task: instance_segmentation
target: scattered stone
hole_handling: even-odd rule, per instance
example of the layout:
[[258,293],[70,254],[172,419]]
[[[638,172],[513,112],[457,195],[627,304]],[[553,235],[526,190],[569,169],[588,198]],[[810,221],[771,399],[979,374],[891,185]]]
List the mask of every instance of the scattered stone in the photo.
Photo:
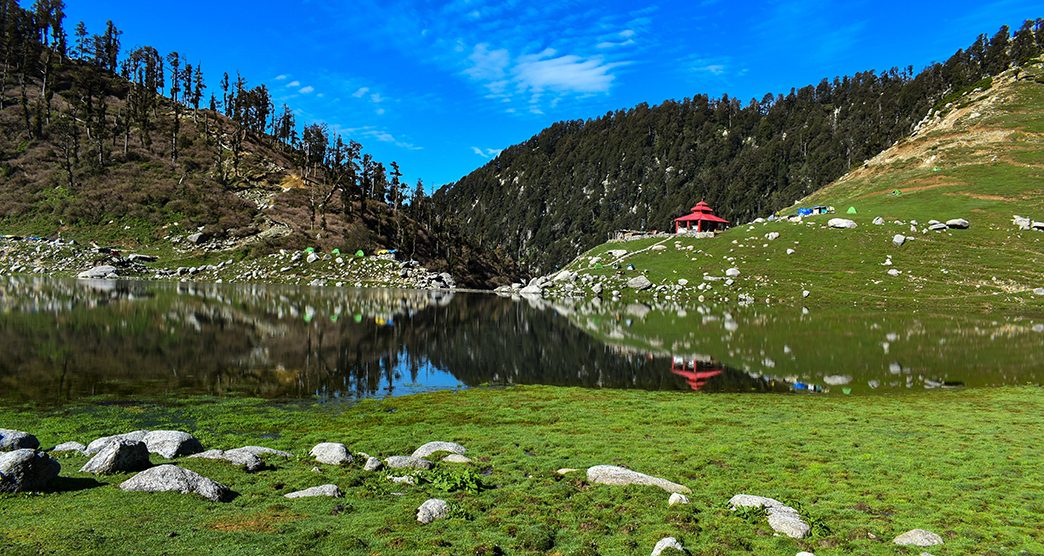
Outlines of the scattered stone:
[[764,236],[767,240],[772,241],[776,239],[780,236],[780,232],[770,232]]
[[463,454],[467,451],[465,447],[459,444],[451,442],[436,441],[426,443],[413,452],[412,457],[417,458],[426,458],[436,453],[443,452],[448,452],[454,454]]
[[541,286],[534,284],[530,284],[523,288],[519,292],[520,294],[525,295],[542,296],[543,292],[543,288]]
[[743,494],[739,494],[730,499],[729,504],[734,509],[738,507],[747,507],[766,508],[768,515],[768,523],[773,530],[784,534],[792,538],[803,538],[811,531],[811,527],[803,521],[798,513],[794,508],[787,506],[776,500],[771,498]]
[[311,497],[321,497],[321,496],[338,498],[343,496],[343,495],[339,488],[333,484],[327,484],[289,493],[284,495],[285,498],[292,499]]
[[248,472],[254,472],[262,470],[265,466],[260,457],[251,452],[241,449],[227,450],[229,451],[215,450],[210,450],[188,456],[192,458],[197,458],[217,460],[223,460],[242,467]]
[[687,554],[686,550],[677,539],[673,537],[665,537],[656,543],[650,556],[661,556],[664,552],[668,550],[680,552],[683,554]]
[[651,281],[643,275],[639,275],[632,278],[627,281],[627,287],[638,291],[642,291],[650,288],[652,285]]
[[856,228],[857,224],[853,221],[849,219],[837,218],[833,218],[828,221],[827,225],[832,228],[849,229]]
[[877,218],[876,216],[872,222],[875,225],[883,225],[885,222],[883,218],[879,216]]
[[104,437],[99,438],[94,440],[87,445],[86,451],[89,456],[97,453],[109,443],[114,441],[123,440],[128,440],[141,442],[149,431],[139,430],[127,433]]
[[680,286],[686,286],[689,282],[687,279],[683,278],[677,280],[677,284]]
[[682,494],[678,493],[672,493],[668,501],[669,506],[682,505],[687,505],[691,503],[688,497]]
[[902,272],[896,269],[892,268],[887,271],[887,273],[891,276],[896,277],[901,276]]
[[166,431],[162,430],[148,432],[142,439],[149,451],[168,459],[202,452],[204,448],[198,440],[190,434],[182,431]]
[[332,465],[340,465],[352,463],[353,459],[344,444],[327,442],[318,444],[310,450],[310,454],[317,462]]
[[245,446],[234,450],[239,451],[244,451],[259,457],[267,455],[279,456],[285,458],[290,458],[294,455],[285,451],[259,446]]
[[312,252],[307,255],[306,259],[306,263],[311,264],[312,264],[319,260],[319,256],[316,253]]
[[85,455],[87,455],[86,446],[78,442],[71,441],[59,444],[50,450],[51,453],[57,453],[74,452]]
[[787,255],[791,255],[795,253],[797,251],[793,250],[795,249],[789,248],[785,251]]
[[383,467],[383,463],[378,458],[370,456],[371,457],[367,457],[364,467],[364,470],[373,472],[379,470]]
[[615,250],[611,250],[607,251],[607,255],[613,258],[617,259],[626,255],[627,255],[628,251],[626,250],[619,249]]
[[679,484],[617,466],[607,465],[598,465],[587,469],[587,481],[598,484],[622,486],[623,485],[644,485],[655,486],[671,493],[682,493],[686,494],[692,492],[689,488]]
[[49,457],[46,453],[27,448],[21,448],[8,452],[0,453],[0,492],[13,492],[36,491],[44,489],[50,481],[57,477],[61,469],[60,464]]
[[39,448],[40,444],[37,438],[31,434],[21,431],[6,429],[0,429],[0,451],[10,451],[22,449],[29,449],[34,450]]
[[420,506],[417,511],[417,521],[423,524],[428,524],[438,520],[443,519],[449,516],[449,507],[445,500],[437,499],[429,499]]
[[1038,296],[1044,296],[1044,287],[1040,287],[1042,288],[1037,288],[1033,290],[1033,293]]
[[955,218],[957,219],[952,219],[945,222],[946,226],[953,229],[965,229],[969,228],[970,224],[966,219],[960,218]]
[[458,454],[451,454],[444,457],[441,461],[445,463],[468,464],[473,463],[472,459],[462,455]]
[[802,293],[802,297],[805,298],[809,297],[811,292],[808,290],[803,290]]
[[733,278],[737,277],[741,274],[739,269],[734,267],[726,270],[725,275],[728,277]]
[[87,270],[80,272],[77,276],[78,279],[90,280],[95,279],[104,279],[117,278],[118,276],[117,270],[114,266],[108,265],[99,265]]
[[123,482],[118,487],[125,491],[142,492],[178,492],[182,494],[196,494],[212,501],[229,501],[233,494],[229,488],[194,472],[174,465],[167,464],[148,469]]
[[937,222],[928,226],[928,229],[932,231],[940,231],[947,230],[948,226],[943,223]]
[[108,443],[80,469],[80,473],[109,474],[140,471],[151,467],[147,446],[142,442],[127,440],[121,440]]
[[655,245],[653,245],[650,249],[651,251],[656,252],[660,251],[664,251],[668,248],[666,246],[659,244]]
[[407,468],[420,469],[430,469],[433,465],[431,461],[422,458],[410,456],[392,456],[385,459],[384,462],[387,467],[393,469],[403,469]]
[[943,539],[938,535],[929,531],[921,529],[914,529],[897,536],[892,542],[897,545],[925,547],[943,544]]
[[198,244],[204,241],[204,235],[199,232],[188,235],[186,238],[187,241],[193,244]]
[[404,484],[412,486],[416,485],[416,478],[407,474],[406,476],[388,476],[388,479],[392,482],[398,484]]

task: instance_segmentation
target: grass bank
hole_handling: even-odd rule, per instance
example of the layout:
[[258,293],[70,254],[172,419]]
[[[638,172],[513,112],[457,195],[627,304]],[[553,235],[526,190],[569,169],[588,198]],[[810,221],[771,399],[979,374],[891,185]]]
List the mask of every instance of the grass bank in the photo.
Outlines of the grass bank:
[[[61,458],[64,491],[0,496],[0,554],[72,553],[359,554],[647,554],[658,539],[672,534],[695,554],[793,554],[802,548],[820,554],[920,554],[889,543],[898,533],[921,527],[942,534],[947,544],[932,549],[932,554],[1040,554],[1044,547],[1038,516],[1044,515],[1044,473],[1038,463],[1044,441],[1044,397],[1039,387],[1005,388],[855,397],[703,395],[536,387],[425,394],[349,405],[279,404],[257,400],[200,398],[166,403],[89,404],[63,408],[5,407],[0,410],[0,426],[32,431],[45,445],[142,428],[178,428],[194,432],[208,448],[261,444],[294,452],[296,460],[274,462],[275,469],[251,475],[222,462],[187,459],[178,463],[231,486],[240,496],[224,505],[191,496],[123,492],[114,487],[128,476],[95,478],[76,473],[86,457]],[[417,487],[392,485],[383,473],[364,472],[359,464],[313,472],[306,452],[319,441],[342,441],[352,449],[383,456],[407,453],[431,439],[464,443],[476,463],[470,472],[444,464]],[[667,494],[652,487],[612,487],[587,484],[581,472],[560,477],[556,469],[615,463],[691,486],[692,505],[667,508]],[[762,516],[729,512],[724,503],[737,492],[771,496],[795,506],[815,525],[812,537],[801,541],[773,536]],[[431,496],[447,499],[454,509],[454,517],[422,527],[415,520],[415,508]],[[344,499],[283,499],[285,492],[333,482],[347,493]],[[484,488],[449,489],[479,481]]]

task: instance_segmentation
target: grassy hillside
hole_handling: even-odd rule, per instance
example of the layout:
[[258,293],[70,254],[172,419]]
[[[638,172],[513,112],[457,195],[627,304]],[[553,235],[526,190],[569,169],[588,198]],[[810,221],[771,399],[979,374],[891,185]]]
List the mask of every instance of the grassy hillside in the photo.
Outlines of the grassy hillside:
[[[975,307],[1017,306],[1039,311],[1044,299],[1031,291],[1044,286],[1044,232],[1019,230],[1012,222],[1013,214],[1044,220],[1044,68],[1037,63],[1020,70],[1011,70],[943,104],[910,136],[835,182],[779,214],[793,215],[798,207],[820,204],[835,206],[838,214],[805,217],[802,222],[780,221],[736,226],[712,239],[660,238],[602,244],[579,257],[567,267],[581,274],[582,290],[590,294],[590,285],[601,280],[607,293],[616,288],[623,298],[696,298],[736,301],[740,296],[805,303],[809,305],[846,303],[860,305]],[[924,231],[931,219],[943,221],[963,217],[971,223],[967,230]],[[625,287],[626,280],[641,273],[664,288],[637,293]],[[723,277],[729,267],[741,270],[730,287],[719,281],[704,282],[704,275]],[[834,217],[849,218],[858,224],[855,229],[830,229],[825,224]],[[625,249],[630,253],[613,265],[608,250]],[[891,242],[896,233],[914,238],[899,247]],[[678,279],[688,280],[688,286],[676,287]],[[695,288],[704,283],[712,287],[705,292]],[[898,277],[887,274],[890,268],[902,272]],[[773,231],[780,235],[772,241],[765,236]],[[884,219],[882,226],[872,223],[877,216]],[[661,247],[638,252],[660,242]],[[858,214],[845,214],[853,206]],[[602,259],[592,266],[591,257]]]

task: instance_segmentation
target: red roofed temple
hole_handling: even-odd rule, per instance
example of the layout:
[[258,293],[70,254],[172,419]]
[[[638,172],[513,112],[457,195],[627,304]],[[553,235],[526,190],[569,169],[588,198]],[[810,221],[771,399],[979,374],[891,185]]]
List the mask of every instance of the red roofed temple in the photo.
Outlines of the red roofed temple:
[[724,228],[729,222],[713,214],[713,209],[702,200],[697,205],[692,208],[692,213],[675,219],[676,231],[677,234],[692,232],[694,227],[697,233],[701,232],[712,231],[716,229]]

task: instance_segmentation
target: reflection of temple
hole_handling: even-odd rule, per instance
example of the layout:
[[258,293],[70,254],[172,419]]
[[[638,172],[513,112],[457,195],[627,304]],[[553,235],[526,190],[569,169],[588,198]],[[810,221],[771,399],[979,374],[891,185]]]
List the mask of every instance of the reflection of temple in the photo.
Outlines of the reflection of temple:
[[687,383],[692,390],[697,391],[703,388],[709,380],[722,374],[724,370],[721,364],[709,358],[699,357],[692,357],[672,356],[671,372],[686,379]]

